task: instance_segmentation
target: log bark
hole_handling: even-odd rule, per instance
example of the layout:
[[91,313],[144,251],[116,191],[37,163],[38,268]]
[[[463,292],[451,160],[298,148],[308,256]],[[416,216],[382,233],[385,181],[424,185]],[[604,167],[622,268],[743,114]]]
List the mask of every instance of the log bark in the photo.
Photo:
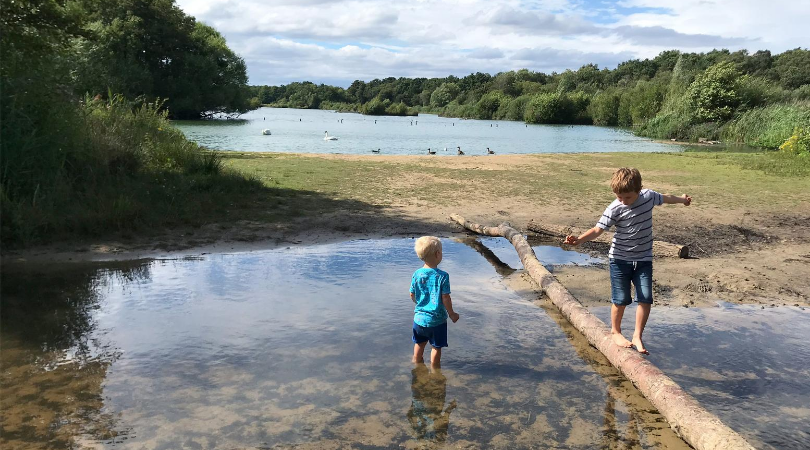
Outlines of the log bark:
[[[568,235],[578,236],[588,230],[572,227],[559,226],[550,224],[542,224],[530,219],[527,226],[527,230],[537,233],[562,238]],[[653,243],[653,255],[657,257],[667,257],[688,258],[689,254],[689,248],[685,245],[680,245],[664,241],[655,240]],[[615,233],[606,231],[595,240],[596,242],[611,243]]]
[[494,228],[471,222],[459,215],[453,213],[450,218],[470,231],[487,236],[504,237],[513,244],[527,272],[535,280],[551,301],[574,327],[618,369],[623,373],[658,410],[668,422],[673,430],[690,445],[699,450],[751,450],[755,449],[742,436],[721,422],[719,418],[709,412],[665,374],[633,349],[623,348],[613,344],[609,327],[584,307],[538,260],[531,247],[523,235],[506,223]]

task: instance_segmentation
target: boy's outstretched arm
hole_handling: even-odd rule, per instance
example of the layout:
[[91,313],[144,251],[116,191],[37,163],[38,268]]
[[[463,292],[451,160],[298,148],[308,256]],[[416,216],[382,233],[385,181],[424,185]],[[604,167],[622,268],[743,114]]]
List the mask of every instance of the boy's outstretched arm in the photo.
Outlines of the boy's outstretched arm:
[[671,204],[682,203],[686,206],[689,206],[691,204],[692,198],[686,194],[681,195],[683,196],[678,196],[667,194],[661,194],[663,199],[663,204]]
[[580,237],[576,237],[572,235],[568,235],[565,239],[564,243],[571,245],[578,245],[582,243],[590,241],[599,237],[604,231],[601,227],[595,226],[579,236]]
[[444,306],[447,311],[449,316],[453,323],[458,322],[459,316],[453,309],[451,297],[449,294],[442,294],[442,302]]

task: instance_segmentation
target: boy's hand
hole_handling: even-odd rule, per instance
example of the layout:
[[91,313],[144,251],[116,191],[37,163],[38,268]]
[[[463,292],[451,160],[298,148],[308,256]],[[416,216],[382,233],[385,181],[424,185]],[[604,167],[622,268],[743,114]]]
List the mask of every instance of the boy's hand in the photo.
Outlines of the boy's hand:
[[575,246],[579,244],[578,238],[572,235],[569,235],[565,237],[564,244],[573,245]]
[[683,194],[682,199],[683,197],[683,202],[685,206],[689,206],[691,204],[692,198],[686,194]]
[[450,313],[449,316],[453,323],[455,323],[459,320],[459,316],[460,317],[458,313],[452,312],[454,313]]

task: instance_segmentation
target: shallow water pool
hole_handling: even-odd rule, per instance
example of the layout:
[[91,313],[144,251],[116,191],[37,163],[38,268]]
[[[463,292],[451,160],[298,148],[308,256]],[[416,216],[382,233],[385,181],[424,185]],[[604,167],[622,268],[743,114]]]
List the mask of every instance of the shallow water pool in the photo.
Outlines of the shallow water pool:
[[420,448],[450,445],[468,448],[590,448],[596,443],[643,448],[686,448],[649,404],[585,345],[578,350],[551,314],[531,302],[537,298],[517,274],[505,277],[470,245],[446,239],[444,269],[450,273],[453,299],[462,320],[450,325],[449,342],[440,372],[410,363],[412,304],[407,293],[412,272],[419,267],[411,239],[357,241],[337,244],[249,253],[209,255],[194,258],[109,264],[5,268],[2,290],[2,448],[114,447],[167,449],[184,448]]
[[[183,448],[561,448],[688,448],[649,403],[536,294],[522,276],[514,251],[504,239],[476,241],[444,239],[444,269],[450,273],[453,301],[461,321],[449,325],[449,343],[440,372],[410,363],[412,306],[407,293],[412,272],[421,265],[413,251],[413,239],[359,241],[246,253],[207,255],[185,259],[56,266],[7,266],[3,271],[0,347],[2,411],[0,441],[4,449],[85,447],[170,449]],[[727,375],[709,362],[658,344],[655,333],[677,333],[707,318],[699,316],[670,323],[672,330],[657,325],[667,313],[658,309],[648,338],[658,351],[655,362],[706,403],[722,393],[731,405],[739,392],[720,382],[704,397],[698,384],[678,379],[680,372],[696,378]],[[780,429],[780,410],[757,410],[737,422],[727,420],[721,407],[718,415],[747,437],[767,443]],[[548,264],[598,263],[587,255],[536,246],[537,255]],[[806,375],[807,359],[799,359],[794,373]],[[733,356],[739,341],[731,341],[725,353]],[[807,391],[786,392],[800,399]],[[690,373],[688,367],[710,368]]]

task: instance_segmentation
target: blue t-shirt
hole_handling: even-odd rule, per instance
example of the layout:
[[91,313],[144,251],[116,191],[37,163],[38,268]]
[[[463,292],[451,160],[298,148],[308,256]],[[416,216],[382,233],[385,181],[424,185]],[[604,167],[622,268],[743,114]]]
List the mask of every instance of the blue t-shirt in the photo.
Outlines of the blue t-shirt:
[[416,303],[414,318],[414,322],[423,327],[433,327],[445,323],[448,316],[441,298],[442,294],[451,294],[450,287],[449,274],[439,269],[425,268],[420,268],[414,272],[411,283],[410,292],[414,294],[414,298]]

